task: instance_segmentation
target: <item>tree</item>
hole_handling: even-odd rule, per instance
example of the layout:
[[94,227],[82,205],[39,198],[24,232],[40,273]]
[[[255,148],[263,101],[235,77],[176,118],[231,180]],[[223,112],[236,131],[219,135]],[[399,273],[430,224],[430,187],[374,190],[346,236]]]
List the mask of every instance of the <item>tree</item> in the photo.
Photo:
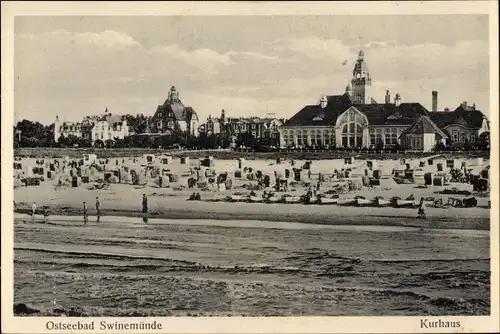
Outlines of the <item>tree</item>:
[[94,142],[94,147],[100,148],[104,148],[104,142],[102,140],[98,139]]
[[244,133],[240,133],[238,137],[237,143],[239,146],[252,147],[256,146],[257,145],[257,141],[251,133],[246,132]]
[[114,145],[114,140],[110,139],[106,139],[108,140],[105,140],[104,145],[106,148],[112,148]]
[[55,144],[54,139],[54,125],[45,126],[38,122],[32,122],[28,120],[24,119],[16,124],[14,128],[14,139],[15,143],[17,142],[20,147],[30,145],[30,147],[48,146],[52,146]]
[[215,149],[216,147],[216,136],[212,134],[206,135],[208,134],[201,134],[199,138],[199,145],[200,149]]
[[85,138],[81,137],[77,139],[77,143],[79,147],[91,147],[92,145],[91,140],[87,138]]
[[195,136],[189,135],[188,135],[186,139],[186,147],[192,149],[198,149],[199,147],[199,140]]
[[134,132],[134,133],[138,134],[140,133],[144,133],[146,129],[146,124],[148,120],[151,125],[151,120],[150,118],[143,115],[144,114],[140,114],[134,115],[128,114],[124,116],[127,121],[128,126],[130,126]]

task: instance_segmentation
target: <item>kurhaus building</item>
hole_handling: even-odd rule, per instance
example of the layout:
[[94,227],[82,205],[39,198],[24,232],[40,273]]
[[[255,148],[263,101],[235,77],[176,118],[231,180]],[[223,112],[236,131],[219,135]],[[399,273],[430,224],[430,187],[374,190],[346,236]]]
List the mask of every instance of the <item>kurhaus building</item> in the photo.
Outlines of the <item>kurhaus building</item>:
[[393,101],[388,90],[382,103],[377,103],[371,95],[372,80],[364,56],[364,52],[360,50],[353,72],[351,83],[346,88],[343,95],[322,96],[318,104],[306,106],[292,117],[280,127],[280,147],[308,147],[312,146],[321,147],[356,148],[379,146],[390,147],[397,145],[410,149],[429,151],[438,143],[477,141],[480,136],[489,135],[489,123],[483,113],[474,107],[468,107],[465,102],[453,111],[446,110],[441,112],[437,110],[438,95],[437,91],[432,91],[432,113],[419,103],[403,103],[400,94],[395,94]]

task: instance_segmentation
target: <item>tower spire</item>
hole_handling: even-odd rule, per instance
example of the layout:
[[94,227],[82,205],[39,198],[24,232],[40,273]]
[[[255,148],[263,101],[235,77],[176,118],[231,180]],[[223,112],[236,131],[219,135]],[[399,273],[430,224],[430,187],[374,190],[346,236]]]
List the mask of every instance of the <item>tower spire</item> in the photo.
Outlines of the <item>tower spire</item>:
[[351,79],[352,88],[352,92],[353,102],[356,104],[370,104],[372,99],[370,95],[371,85],[371,79],[370,74],[368,68],[364,59],[364,51],[360,49],[356,63],[354,66],[352,80]]

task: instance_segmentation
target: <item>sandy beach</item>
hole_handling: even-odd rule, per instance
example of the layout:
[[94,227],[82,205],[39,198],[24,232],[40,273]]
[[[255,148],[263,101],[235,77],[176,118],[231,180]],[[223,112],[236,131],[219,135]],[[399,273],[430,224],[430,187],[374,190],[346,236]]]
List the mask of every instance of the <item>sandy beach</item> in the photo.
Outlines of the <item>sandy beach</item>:
[[[34,315],[121,316],[220,316],[374,315],[487,315],[490,307],[489,282],[490,276],[489,239],[490,220],[489,197],[476,195],[477,207],[426,208],[427,219],[417,219],[417,208],[372,207],[308,204],[233,203],[225,200],[232,195],[248,196],[258,182],[235,177],[238,161],[216,161],[215,173],[229,172],[233,182],[230,190],[211,187],[190,189],[175,181],[163,188],[149,179],[144,186],[116,183],[97,190],[90,184],[57,186],[57,178],[38,186],[19,187],[14,190],[15,212],[15,304],[25,304],[34,309]],[[464,198],[468,195],[440,193],[451,187],[472,192],[471,184],[451,184],[438,187],[418,187],[414,184],[394,184],[390,187],[366,187],[338,193],[339,200],[361,196],[367,199],[414,196],[417,201],[421,198]],[[291,183],[287,193],[294,196],[302,196],[322,173],[330,171],[340,162],[318,161],[313,163],[313,173],[303,181]],[[274,169],[290,168],[290,162],[278,165],[270,161],[255,160],[246,164],[269,174]],[[34,220],[26,214],[35,201],[38,208],[45,206],[50,210],[48,217],[37,215]],[[141,206],[143,193],[148,197],[148,223],[142,221]],[[337,186],[337,181],[326,181],[321,188],[326,194]],[[102,214],[101,221],[96,223],[95,198],[99,197]],[[83,223],[83,201],[88,203],[89,223]],[[190,167],[172,163],[168,168],[178,173]],[[192,192],[200,192],[201,200],[187,201]],[[265,189],[255,189],[254,193],[259,198]],[[398,162],[388,161],[386,168],[391,169]]]
[[[294,204],[232,203],[224,202],[214,202],[215,199],[222,199],[238,190],[219,192],[201,192],[203,201],[186,201],[193,191],[188,189],[174,191],[170,188],[155,188],[149,187],[137,189],[128,185],[116,184],[107,190],[88,190],[84,188],[67,188],[56,190],[49,184],[43,184],[38,192],[29,187],[16,189],[14,198],[19,207],[27,207],[35,201],[39,207],[45,205],[51,208],[51,214],[74,215],[82,215],[82,204],[85,200],[89,205],[89,215],[95,214],[94,203],[98,195],[103,215],[140,217],[142,194],[147,194],[152,217],[172,219],[199,219],[279,221],[324,224],[356,224],[397,225],[406,224],[436,228],[457,228],[489,230],[490,210],[486,209],[488,198],[478,198],[479,207],[471,208],[427,208],[428,221],[416,219],[417,209],[382,207],[355,207],[335,205],[333,206]],[[424,196],[440,196],[445,200],[448,196],[435,194],[430,189],[417,189],[412,185],[401,185],[398,190],[393,191],[394,194],[404,194],[413,193],[416,198]],[[348,193],[340,197],[363,196],[367,198],[373,198],[380,195],[387,195],[380,191],[365,190]],[[296,191],[306,192],[305,188]]]

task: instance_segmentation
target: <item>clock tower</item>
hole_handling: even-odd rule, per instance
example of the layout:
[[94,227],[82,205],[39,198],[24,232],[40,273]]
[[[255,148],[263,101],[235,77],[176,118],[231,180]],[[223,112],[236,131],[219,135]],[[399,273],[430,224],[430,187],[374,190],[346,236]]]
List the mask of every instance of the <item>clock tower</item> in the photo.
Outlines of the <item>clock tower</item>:
[[351,94],[352,99],[354,104],[371,104],[371,98],[370,94],[371,88],[371,78],[365,61],[364,60],[364,53],[362,49],[358,54],[358,58],[354,67],[353,72],[353,76],[351,82],[352,89]]

